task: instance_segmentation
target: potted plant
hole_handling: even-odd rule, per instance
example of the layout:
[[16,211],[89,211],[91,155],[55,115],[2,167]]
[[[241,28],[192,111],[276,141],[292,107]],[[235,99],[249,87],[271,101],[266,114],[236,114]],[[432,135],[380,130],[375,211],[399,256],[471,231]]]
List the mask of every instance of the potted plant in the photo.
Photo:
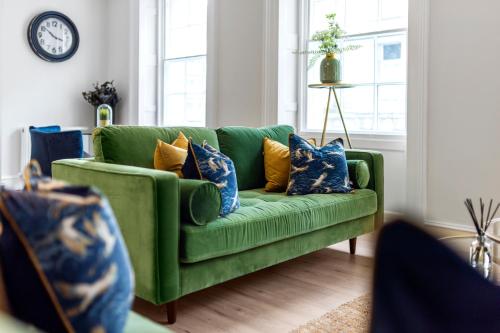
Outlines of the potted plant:
[[[114,123],[114,111],[116,107],[120,100],[116,89],[114,85],[114,81],[107,81],[102,84],[98,82],[94,85],[94,90],[85,92],[82,93],[83,97],[88,103],[94,107],[95,118],[95,122],[96,126],[101,126],[101,120],[106,120],[108,125]],[[104,118],[101,117],[101,111],[103,116]],[[105,117],[104,113],[108,113]]]
[[113,111],[110,105],[106,104],[103,104],[97,107],[97,114],[96,116],[98,120],[97,126],[99,127],[103,127],[108,126],[112,124],[111,121],[113,115]]
[[326,18],[328,21],[328,29],[315,32],[312,37],[312,41],[320,42],[319,46],[317,50],[302,52],[308,54],[315,54],[310,60],[308,68],[311,68],[322,55],[326,57],[321,61],[320,71],[320,79],[322,83],[339,83],[342,79],[340,62],[337,56],[342,53],[348,51],[357,49],[361,46],[355,45],[350,45],[343,47],[340,45],[345,33],[340,27],[336,19],[336,13],[326,14]]

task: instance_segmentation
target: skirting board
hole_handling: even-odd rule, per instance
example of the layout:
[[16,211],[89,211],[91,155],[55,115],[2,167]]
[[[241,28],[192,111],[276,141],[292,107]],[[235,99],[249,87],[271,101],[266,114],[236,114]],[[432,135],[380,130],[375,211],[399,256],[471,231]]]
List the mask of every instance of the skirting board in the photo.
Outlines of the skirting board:
[[425,225],[429,226],[442,228],[455,230],[462,231],[471,232],[475,233],[476,232],[473,226],[471,224],[470,226],[462,224],[459,224],[455,222],[449,222],[433,220],[426,219],[424,222]]
[[10,177],[5,177],[0,180],[0,185],[10,189],[12,188],[15,189],[19,189],[23,186],[21,180],[19,176],[8,176]]
[[[449,222],[436,220],[426,219],[424,221],[424,225],[428,226],[454,230],[461,231],[471,232],[475,232],[474,226],[461,224],[454,222]],[[384,217],[385,222],[389,222],[396,219],[400,218],[404,218],[406,215],[402,213],[391,211],[385,211],[385,219]]]

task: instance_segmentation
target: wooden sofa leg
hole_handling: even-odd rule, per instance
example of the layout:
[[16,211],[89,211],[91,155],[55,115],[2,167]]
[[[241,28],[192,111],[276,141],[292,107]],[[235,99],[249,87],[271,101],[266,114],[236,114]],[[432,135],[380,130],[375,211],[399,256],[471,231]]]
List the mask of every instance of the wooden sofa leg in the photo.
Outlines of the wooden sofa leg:
[[173,324],[176,322],[177,312],[177,300],[176,300],[166,304],[166,308],[167,314],[168,324]]
[[354,255],[356,251],[356,244],[357,238],[352,238],[354,239],[350,239],[349,242],[350,254],[353,254]]

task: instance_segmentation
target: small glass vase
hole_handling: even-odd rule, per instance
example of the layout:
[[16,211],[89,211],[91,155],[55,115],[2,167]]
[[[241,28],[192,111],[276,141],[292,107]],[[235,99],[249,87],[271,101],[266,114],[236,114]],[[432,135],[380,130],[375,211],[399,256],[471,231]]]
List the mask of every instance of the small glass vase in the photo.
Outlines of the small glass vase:
[[99,106],[98,106],[96,110],[96,127],[103,127],[112,125],[113,114],[113,110],[111,106],[107,104],[103,104]]
[[471,243],[469,254],[469,261],[472,267],[476,269],[481,275],[488,279],[492,276],[492,259],[493,255],[492,248],[492,243],[490,239],[485,235],[477,235],[475,240]]

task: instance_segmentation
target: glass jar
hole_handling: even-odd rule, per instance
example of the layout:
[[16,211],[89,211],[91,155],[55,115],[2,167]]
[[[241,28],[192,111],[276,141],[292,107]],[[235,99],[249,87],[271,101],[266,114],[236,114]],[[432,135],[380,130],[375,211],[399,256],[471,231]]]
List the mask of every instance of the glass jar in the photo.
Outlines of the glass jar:
[[103,127],[107,126],[112,125],[113,111],[111,106],[107,104],[103,104],[99,106],[98,105],[96,112],[96,127]]
[[477,235],[475,240],[471,243],[469,254],[469,261],[472,267],[474,268],[482,275],[486,278],[490,278],[492,274],[492,264],[493,254],[492,243],[490,239],[485,235]]

